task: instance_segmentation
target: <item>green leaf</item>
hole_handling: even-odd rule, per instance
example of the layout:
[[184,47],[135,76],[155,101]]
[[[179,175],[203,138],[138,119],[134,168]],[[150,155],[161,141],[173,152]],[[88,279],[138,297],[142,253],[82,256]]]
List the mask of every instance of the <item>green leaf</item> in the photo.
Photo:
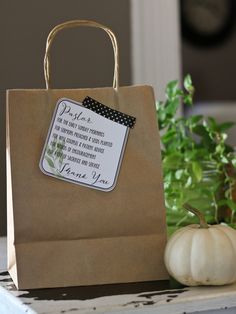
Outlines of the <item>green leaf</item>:
[[194,89],[192,84],[192,80],[190,75],[188,74],[187,74],[184,79],[184,86],[187,91],[191,91],[191,93]]
[[217,124],[215,119],[211,117],[208,117],[208,123],[209,129],[213,131],[217,130]]
[[178,180],[180,180],[183,174],[184,174],[184,170],[182,169],[180,169],[176,171],[175,174],[175,178]]
[[169,141],[173,140],[174,136],[175,138],[176,132],[176,131],[171,129],[167,131],[166,132],[162,137],[162,139],[161,137],[162,141],[164,144],[169,142]]
[[157,114],[157,118],[159,130],[161,130],[165,128],[168,124],[169,122],[166,114],[166,110],[163,102],[157,102],[157,107],[155,108],[157,108],[156,112]]
[[224,156],[221,156],[221,159],[220,159],[222,163],[227,164],[229,163],[228,159]]
[[157,111],[161,109],[159,108],[162,108],[164,104],[162,101],[157,101],[156,104],[156,109]]
[[192,168],[194,175],[199,183],[200,180],[201,182],[202,176],[202,169],[200,163],[196,162],[192,162]]
[[216,146],[216,150],[215,148],[217,154],[222,154],[224,151],[224,146],[223,148],[221,144],[220,144]]
[[183,157],[182,155],[177,153],[172,153],[174,154],[171,154],[167,156],[163,159],[163,162],[164,168],[169,169],[178,169],[182,161],[182,157]]
[[195,126],[196,124],[202,120],[203,116],[201,115],[194,115],[190,117],[186,120],[186,124],[190,126],[191,127]]
[[185,94],[183,98],[184,104],[188,105],[192,105],[193,103],[192,95],[191,94],[187,94],[186,96]]
[[233,127],[234,125],[235,127],[236,122],[225,122],[223,123],[218,125],[218,127],[219,131],[223,132]]
[[192,179],[191,176],[189,176],[185,185],[185,189],[186,188],[190,187],[192,183]]
[[223,141],[224,143],[228,137],[228,134],[224,133],[221,133],[221,137]]
[[236,168],[236,158],[233,158],[231,161],[232,165]]
[[193,157],[194,158],[196,154],[196,151],[194,150],[186,150],[184,154],[184,160],[187,162],[191,161]]
[[51,168],[55,168],[53,160],[47,156],[45,156],[45,158]]
[[161,108],[157,111],[157,117],[160,130],[164,128],[168,121],[167,121],[166,117],[166,113],[165,109]]
[[209,135],[205,127],[206,126],[201,125],[197,125],[193,128],[193,132],[198,135],[202,136],[204,138],[209,138]]
[[176,97],[176,95],[178,88],[178,81],[176,80],[172,80],[174,81],[170,81],[167,85],[166,90],[166,95],[168,99],[172,99],[175,95]]
[[236,202],[232,201],[234,200],[228,199],[227,202],[227,204],[232,211],[236,211]]
[[178,108],[180,104],[179,99],[177,98],[176,98],[172,99],[173,100],[167,102],[166,107],[166,114],[167,114],[171,116],[175,115]]

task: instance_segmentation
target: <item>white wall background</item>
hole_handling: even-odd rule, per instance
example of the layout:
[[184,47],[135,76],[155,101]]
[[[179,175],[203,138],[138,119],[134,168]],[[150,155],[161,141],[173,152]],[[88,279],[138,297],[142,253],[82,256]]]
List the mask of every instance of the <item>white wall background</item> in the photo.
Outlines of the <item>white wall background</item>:
[[132,66],[133,83],[138,84],[146,83],[154,86],[156,97],[156,99],[161,100],[164,98],[164,93],[165,87],[168,81],[181,78],[180,33],[179,10],[179,2],[176,0],[131,0],[131,16]]

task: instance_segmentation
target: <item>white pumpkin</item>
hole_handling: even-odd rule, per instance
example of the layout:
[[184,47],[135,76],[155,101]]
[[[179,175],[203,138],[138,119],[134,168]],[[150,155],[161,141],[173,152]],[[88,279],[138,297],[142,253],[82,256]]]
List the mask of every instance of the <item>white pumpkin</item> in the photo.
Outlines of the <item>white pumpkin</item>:
[[185,208],[197,215],[200,220],[200,225],[190,225],[180,229],[174,233],[168,242],[165,251],[165,264],[169,274],[179,282],[185,285],[191,286],[206,285],[223,285],[232,283],[236,281],[236,230],[233,229],[225,225],[216,225],[208,226],[204,218],[200,212],[188,205]]

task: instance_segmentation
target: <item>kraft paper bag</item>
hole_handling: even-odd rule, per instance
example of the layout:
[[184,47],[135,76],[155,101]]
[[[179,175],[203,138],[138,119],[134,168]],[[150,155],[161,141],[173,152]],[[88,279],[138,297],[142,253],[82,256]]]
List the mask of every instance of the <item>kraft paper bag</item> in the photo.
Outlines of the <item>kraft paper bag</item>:
[[[152,86],[132,86],[118,87],[118,50],[115,36],[110,29],[95,22],[82,20],[83,21],[70,21],[55,27],[48,36],[45,58],[45,69],[46,89],[7,90],[7,179],[8,243],[8,269],[18,289],[42,288],[150,281],[168,279],[163,260],[163,254],[166,241],[166,231],[159,137],[156,119],[155,102]],[[39,163],[54,111],[58,100],[66,98],[80,103],[88,96],[114,109],[136,118],[136,123],[129,133],[115,188],[108,192],[64,181],[44,174],[39,167]],[[113,87],[79,89],[51,89],[49,77],[49,52],[53,38],[62,29],[79,26],[89,26],[104,29],[111,39],[115,56],[115,66]]]

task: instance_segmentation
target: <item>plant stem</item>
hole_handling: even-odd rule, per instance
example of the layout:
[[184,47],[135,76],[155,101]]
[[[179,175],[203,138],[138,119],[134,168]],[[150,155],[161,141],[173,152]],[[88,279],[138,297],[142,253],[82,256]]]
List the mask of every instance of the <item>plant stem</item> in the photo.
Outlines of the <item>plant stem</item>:
[[233,210],[231,213],[231,218],[230,223],[233,224],[234,222],[234,216],[235,212]]
[[[233,185],[234,187],[233,179],[228,173],[226,169],[225,168],[225,172],[224,170],[226,179],[228,182],[229,186],[228,190],[229,192],[228,199],[232,201],[233,201]],[[235,212],[231,209],[231,216],[230,223],[233,224],[234,220],[234,216]]]
[[[230,193],[230,200],[233,201],[233,187],[234,185],[231,178],[230,179],[229,185]],[[235,223],[234,222],[234,219],[235,211],[231,209],[231,224]]]
[[216,194],[212,193],[212,197],[215,209],[215,220],[217,224],[219,223],[218,216],[218,206],[216,200],[215,195]]
[[185,216],[179,220],[176,224],[177,227],[179,227],[181,223],[185,221],[188,217],[188,215]]
[[208,225],[203,214],[197,209],[188,204],[184,204],[183,207],[187,210],[192,213],[196,216],[197,216],[199,220],[200,228],[204,228],[206,229],[210,227]]

